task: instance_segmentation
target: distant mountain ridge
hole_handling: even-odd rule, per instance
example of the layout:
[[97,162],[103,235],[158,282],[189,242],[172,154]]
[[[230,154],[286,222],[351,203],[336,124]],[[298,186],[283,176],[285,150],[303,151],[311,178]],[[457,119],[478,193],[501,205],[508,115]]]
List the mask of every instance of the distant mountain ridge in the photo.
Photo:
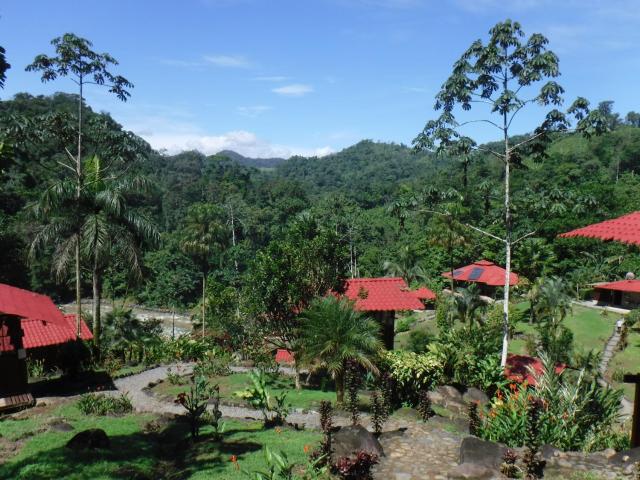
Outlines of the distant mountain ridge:
[[244,166],[259,168],[274,168],[278,165],[286,160],[286,159],[278,157],[268,158],[254,158],[243,156],[243,155],[231,150],[222,150],[216,154],[224,156]]

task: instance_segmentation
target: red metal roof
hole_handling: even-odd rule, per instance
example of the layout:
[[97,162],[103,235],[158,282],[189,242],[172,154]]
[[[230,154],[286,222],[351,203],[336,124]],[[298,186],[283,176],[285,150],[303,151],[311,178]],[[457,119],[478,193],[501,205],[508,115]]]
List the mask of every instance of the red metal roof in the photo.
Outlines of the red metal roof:
[[67,324],[62,313],[53,302],[50,297],[4,284],[0,284],[0,313],[17,316],[23,319],[47,321],[65,327]]
[[[39,320],[29,319],[21,321],[21,325],[23,332],[23,348],[30,349],[62,344],[76,339],[76,315],[63,315],[64,325],[59,325],[55,323]],[[15,346],[11,344],[11,340],[7,335],[7,328],[5,325],[0,331],[0,352],[13,351]],[[91,340],[93,336],[86,323],[82,320],[81,325],[81,338],[84,340]]]
[[436,298],[436,294],[431,290],[425,287],[422,287],[415,290],[412,290],[411,293],[415,295],[418,299],[424,300],[428,300],[428,301],[437,299]]
[[355,301],[355,309],[361,311],[392,311],[415,310],[424,310],[424,305],[416,295],[410,291],[404,279],[397,277],[383,277],[379,278],[356,278],[347,280],[344,295],[351,300]]
[[[453,280],[460,281],[480,283],[492,286],[503,286],[505,283],[506,270],[487,260],[481,260],[470,265],[453,270]],[[518,274],[512,271],[510,275],[510,280],[509,284],[513,286],[518,284],[519,280]],[[451,271],[441,273],[443,277],[451,278]]]
[[608,241],[616,241],[629,244],[640,245],[640,211],[636,211],[617,218],[590,225],[564,233],[558,236],[563,238],[580,237],[593,238]]
[[294,362],[294,358],[291,352],[285,349],[278,349],[275,356],[275,361],[278,363],[292,363]]
[[[510,354],[507,359],[507,363],[505,367],[505,375],[508,380],[519,383],[526,381],[530,386],[536,386],[536,381],[535,377],[541,375],[544,371],[542,362],[539,358],[523,355]],[[563,372],[566,368],[566,365],[562,364],[556,364],[555,371],[559,374]],[[533,370],[535,374],[531,374]]]
[[640,293],[640,280],[621,280],[612,282],[594,285],[595,289],[605,290],[609,290]]

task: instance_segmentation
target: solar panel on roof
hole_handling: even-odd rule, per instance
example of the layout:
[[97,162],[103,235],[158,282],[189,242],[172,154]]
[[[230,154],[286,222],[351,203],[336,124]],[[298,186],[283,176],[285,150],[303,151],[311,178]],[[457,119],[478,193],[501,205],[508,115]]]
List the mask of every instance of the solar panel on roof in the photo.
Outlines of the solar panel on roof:
[[453,275],[454,278],[456,278],[463,274],[464,273],[464,269],[456,269],[458,270],[454,270]]
[[470,281],[474,281],[479,279],[483,273],[484,269],[480,267],[474,267],[471,272],[468,278]]

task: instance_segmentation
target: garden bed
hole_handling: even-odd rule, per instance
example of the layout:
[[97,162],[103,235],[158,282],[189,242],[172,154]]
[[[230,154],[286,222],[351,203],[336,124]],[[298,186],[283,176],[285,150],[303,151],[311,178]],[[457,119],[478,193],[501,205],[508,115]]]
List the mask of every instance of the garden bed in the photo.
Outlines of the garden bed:
[[[327,384],[326,389],[305,386],[300,390],[295,389],[294,379],[290,376],[275,374],[270,376],[267,385],[274,396],[287,391],[286,402],[291,404],[294,409],[317,411],[321,401],[329,401],[335,404],[336,394],[332,384]],[[218,385],[220,390],[221,403],[230,406],[251,407],[247,401],[235,395],[235,392],[243,391],[250,387],[251,381],[248,373],[234,373],[224,376],[212,376],[207,379],[211,385]],[[164,401],[173,402],[179,393],[188,391],[189,378],[185,375],[179,385],[166,380],[160,382],[150,389],[151,393]],[[364,412],[369,410],[369,392],[361,392],[359,396],[361,408]]]

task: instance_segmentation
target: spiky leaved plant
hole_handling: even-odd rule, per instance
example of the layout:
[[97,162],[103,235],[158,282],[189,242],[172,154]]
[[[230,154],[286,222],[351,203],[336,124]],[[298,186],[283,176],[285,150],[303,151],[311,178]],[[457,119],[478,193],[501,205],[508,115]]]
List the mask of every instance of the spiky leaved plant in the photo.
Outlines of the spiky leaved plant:
[[351,361],[347,361],[345,381],[347,389],[347,400],[346,409],[350,412],[353,425],[358,425],[360,420],[359,401],[358,395],[361,382],[361,378],[356,364]]
[[419,402],[417,407],[419,414],[420,412],[421,417],[424,422],[428,421],[435,414],[433,410],[432,405],[431,399],[427,390],[424,390],[420,392],[419,398]]

